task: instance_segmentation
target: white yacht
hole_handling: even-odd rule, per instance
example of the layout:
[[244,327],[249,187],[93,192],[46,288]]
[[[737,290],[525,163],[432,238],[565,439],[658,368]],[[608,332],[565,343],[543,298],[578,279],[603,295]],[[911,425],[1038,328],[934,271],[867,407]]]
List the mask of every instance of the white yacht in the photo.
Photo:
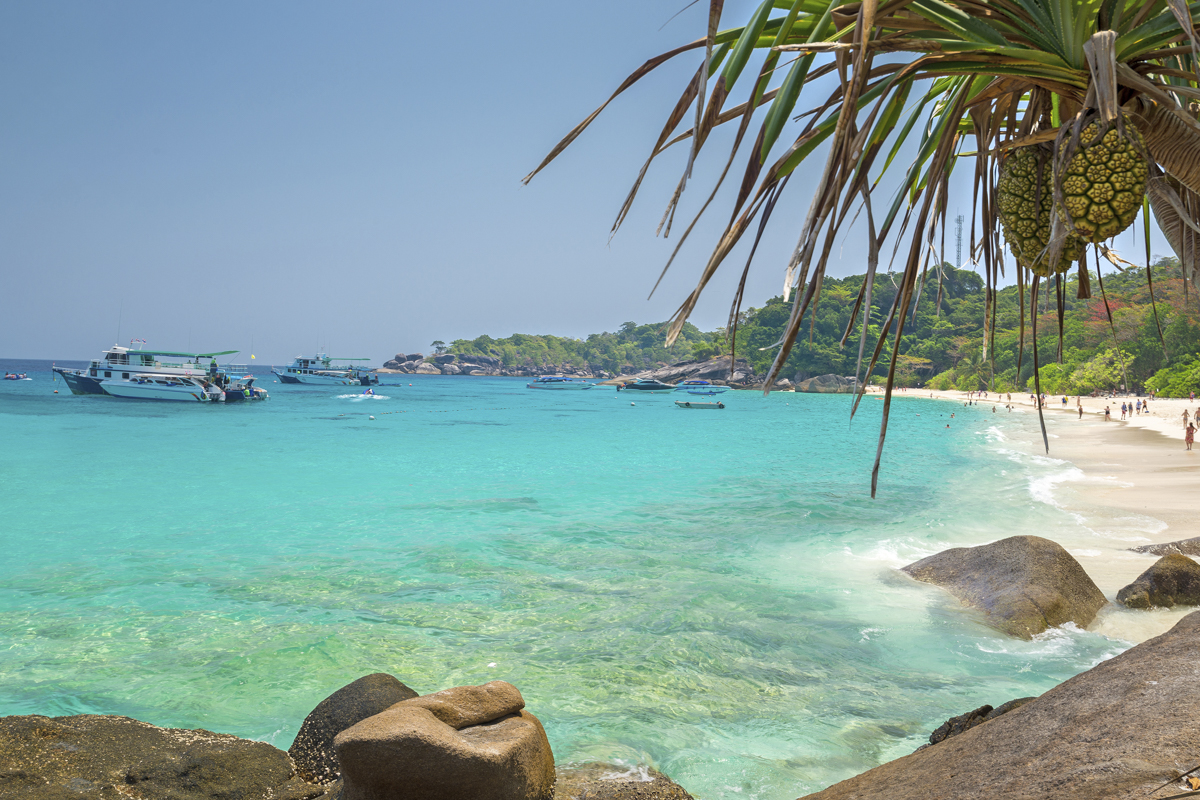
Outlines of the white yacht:
[[115,345],[103,354],[101,358],[91,362],[88,368],[80,370],[53,367],[53,371],[63,378],[72,392],[78,395],[111,395],[102,384],[106,380],[130,380],[134,375],[195,376],[215,378],[222,372],[216,361],[217,356],[232,355],[239,351],[228,351],[205,353],[188,353],[169,351],[142,350],[145,340],[133,339],[128,347]]
[[337,364],[333,362],[346,362],[369,361],[365,358],[332,358],[323,353],[317,353],[313,358],[297,356],[288,368],[273,367],[272,371],[283,384],[308,384],[349,386],[360,385],[364,386],[377,385],[379,380],[375,369],[351,364]]
[[159,400],[197,402],[225,402],[225,390],[216,384],[201,377],[191,376],[166,375],[159,373],[134,374],[130,379],[116,378],[102,379],[101,386],[105,392],[115,397],[130,399]]
[[239,351],[227,351],[196,354],[142,349],[145,340],[133,339],[128,347],[115,345],[85,369],[79,370],[52,367],[53,371],[62,377],[74,394],[102,395],[128,399],[146,399],[203,402],[223,402],[227,400],[264,400],[268,398],[266,390],[253,386],[254,378],[246,365],[217,365],[217,356],[232,355]]

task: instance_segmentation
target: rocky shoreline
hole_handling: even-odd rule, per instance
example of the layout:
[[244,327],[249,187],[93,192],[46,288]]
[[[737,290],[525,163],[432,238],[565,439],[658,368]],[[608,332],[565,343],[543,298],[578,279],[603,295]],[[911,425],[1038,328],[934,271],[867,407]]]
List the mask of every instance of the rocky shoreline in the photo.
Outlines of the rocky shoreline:
[[[548,738],[517,688],[503,681],[451,688],[423,696],[386,672],[356,679],[321,701],[305,719],[289,751],[211,731],[162,728],[126,717],[99,715],[56,717],[33,715],[0,717],[0,796],[34,800],[97,799],[269,800],[693,800],[685,789],[649,767],[633,771],[604,763],[556,765]],[[1095,800],[1178,791],[1184,772],[1200,762],[1200,734],[1193,711],[1200,703],[1195,655],[1200,644],[1200,610],[1183,617],[1170,630],[1088,670],[1039,696],[983,706],[944,722],[917,751],[807,797],[832,800],[886,796],[896,800],[1009,799],[1063,796]],[[903,568],[912,578],[939,586],[981,615],[981,622],[1018,638],[1030,638],[1055,625],[1087,626],[1107,601],[1071,554],[1054,542],[1034,536],[1016,536],[986,545],[948,550]],[[1118,601],[1132,608],[1200,606],[1200,565],[1182,553],[1196,549],[1194,539],[1157,546],[1163,557],[1118,595]]]
[[[616,374],[589,364],[549,363],[536,364],[531,359],[518,366],[505,366],[498,357],[466,354],[445,353],[427,357],[423,353],[398,354],[377,371],[383,374],[398,374],[515,377],[531,378],[551,374],[599,380],[605,385],[615,385],[642,379],[674,383],[685,380],[706,380],[712,383],[740,388],[762,388],[765,376],[756,374],[746,359],[738,359],[732,364],[729,355],[702,360],[688,360],[641,369],[626,364]],[[810,377],[781,378],[771,387],[775,390],[815,393],[853,393],[857,384],[856,378],[830,374]]]

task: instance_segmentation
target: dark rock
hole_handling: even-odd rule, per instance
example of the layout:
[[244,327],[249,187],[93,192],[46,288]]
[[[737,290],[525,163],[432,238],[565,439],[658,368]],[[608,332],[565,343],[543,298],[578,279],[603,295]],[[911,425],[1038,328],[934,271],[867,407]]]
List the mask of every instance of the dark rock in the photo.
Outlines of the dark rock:
[[417,693],[394,677],[385,673],[375,673],[361,678],[339,689],[317,705],[304,721],[288,753],[294,761],[298,775],[311,782],[327,783],[337,779],[340,773],[333,743],[338,734],[359,722],[383,711],[399,702],[417,697]]
[[414,353],[410,354],[406,354],[402,359],[398,354],[397,356],[397,360],[406,361],[415,361],[419,362],[424,360],[425,356],[421,353]]
[[311,800],[325,796],[326,788],[306,783],[296,775],[287,754],[270,745],[203,730],[167,729],[119,716],[87,715],[51,718],[37,715],[0,717],[0,796],[22,800],[127,800],[131,798],[152,798],[166,800],[246,800],[269,797],[275,800]]
[[554,800],[693,800],[692,796],[680,786],[658,771],[647,767],[628,768],[599,763],[589,763],[577,766],[560,768],[557,772]]
[[978,547],[950,549],[904,567],[904,571],[918,580],[943,587],[965,604],[983,610],[986,624],[1012,636],[1029,638],[1051,627],[1071,622],[1085,628],[1107,601],[1076,560],[1061,546],[1044,538],[1032,536],[1016,536]]
[[1117,601],[1130,608],[1145,609],[1157,607],[1170,608],[1179,605],[1195,606],[1200,605],[1200,564],[1182,553],[1172,553],[1162,557],[1133,582],[1118,592]]
[[1200,556],[1200,537],[1186,539],[1168,543],[1146,545],[1130,548],[1132,551],[1162,556],[1172,553],[1179,553],[1190,556]]
[[992,720],[1035,699],[1033,696],[1009,701],[996,708],[986,704],[965,714],[950,718],[930,734],[929,744],[938,744],[946,739],[964,732],[984,722]]
[[441,365],[450,363],[455,361],[457,357],[454,353],[445,353],[443,354],[435,355],[433,358],[434,363]]
[[1073,678],[1011,712],[942,742],[891,762],[809,796],[813,800],[860,800],[885,797],[889,800],[1023,800],[1069,797],[1073,800],[1109,800],[1148,795],[1150,791],[1196,764],[1196,753],[1200,751],[1200,726],[1195,725],[1195,710],[1200,703],[1200,681],[1196,681],[1196,655],[1200,634],[1200,611],[1182,618],[1171,631],[1141,644]]
[[343,778],[343,800],[551,800],[555,779],[552,751],[539,720],[523,708],[525,702],[516,688],[500,680],[482,686],[457,688],[401,702],[345,730],[336,737],[335,744]]
[[402,366],[402,362],[394,360],[391,360],[384,362],[383,367],[389,369],[397,369]]

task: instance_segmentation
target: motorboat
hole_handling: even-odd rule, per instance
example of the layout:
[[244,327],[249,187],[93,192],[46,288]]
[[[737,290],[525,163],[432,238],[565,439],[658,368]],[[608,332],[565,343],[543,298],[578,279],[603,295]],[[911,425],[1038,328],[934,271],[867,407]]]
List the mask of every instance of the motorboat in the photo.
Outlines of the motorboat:
[[672,392],[676,389],[675,385],[664,383],[656,380],[646,379],[641,379],[634,382],[628,383],[618,387],[618,391],[635,391],[645,393],[667,393]]
[[678,408],[685,409],[725,409],[724,403],[719,401],[698,401],[676,400],[675,404]]
[[676,392],[685,392],[692,395],[705,395],[710,396],[724,392],[728,390],[727,386],[714,384],[705,380],[693,379],[689,379],[678,384],[675,389]]
[[379,379],[375,368],[333,362],[346,362],[369,361],[365,358],[333,358],[323,353],[317,353],[313,358],[297,356],[287,368],[273,367],[272,371],[283,384],[305,384],[349,386],[356,385],[368,386],[378,385]]
[[527,384],[527,388],[536,389],[577,390],[593,388],[595,384],[580,379],[567,376],[542,376],[537,378],[534,382]]
[[69,369],[52,366],[53,372],[62,377],[74,395],[110,395],[102,386],[104,380],[130,380],[134,374],[177,376],[207,375],[215,379],[221,371],[216,362],[217,356],[232,355],[239,351],[228,351],[205,353],[187,353],[172,351],[160,351],[143,349],[144,339],[132,339],[129,347],[116,345],[104,352],[101,358],[91,361],[87,369]]
[[159,373],[136,373],[129,378],[110,378],[101,380],[101,387],[111,396],[129,399],[158,400],[196,402],[226,402],[225,391],[215,383],[198,376],[188,376],[166,375]]
[[10,373],[6,372],[3,377],[4,380],[23,380],[27,379],[26,373]]
[[224,380],[222,388],[225,396],[225,402],[233,402],[249,400],[254,401],[268,400],[269,396],[266,390],[253,385],[255,376],[243,370],[244,374],[239,377],[235,375]]

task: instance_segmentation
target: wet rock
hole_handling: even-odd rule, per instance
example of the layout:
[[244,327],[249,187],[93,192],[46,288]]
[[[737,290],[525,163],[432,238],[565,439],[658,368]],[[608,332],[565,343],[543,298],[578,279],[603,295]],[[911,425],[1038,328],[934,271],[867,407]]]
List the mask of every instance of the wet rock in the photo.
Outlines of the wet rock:
[[649,767],[630,768],[600,763],[589,763],[576,766],[560,768],[557,772],[554,800],[693,800],[692,796],[680,786],[661,773]]
[[930,734],[929,744],[937,744],[949,738],[962,733],[980,724],[994,719],[1035,699],[1033,696],[1009,701],[995,708],[987,704],[965,714],[950,718]]
[[1162,557],[1133,582],[1118,592],[1117,601],[1127,607],[1136,609],[1169,608],[1179,605],[1195,606],[1200,605],[1200,564],[1182,553],[1172,553]]
[[498,680],[481,686],[456,688],[404,701],[345,730],[336,737],[335,745],[343,777],[343,800],[428,800],[549,800],[553,796],[555,776],[552,751],[540,722],[524,708],[524,701],[516,687]]
[[1200,704],[1200,681],[1196,681],[1196,650],[1200,635],[1200,611],[1182,618],[1169,632],[1141,644],[1069,680],[1019,708],[930,747],[888,763],[809,796],[810,800],[846,800],[885,797],[889,800],[1023,800],[1068,797],[1072,800],[1110,800],[1149,795],[1150,791],[1195,765],[1200,746],[1200,728],[1195,723],[1195,710]]
[[1168,543],[1146,545],[1130,548],[1132,551],[1162,556],[1174,553],[1178,553],[1189,556],[1200,556],[1200,537],[1186,539]]
[[1071,622],[1082,628],[1090,624],[1098,611],[1107,601],[1077,561],[1061,546],[1047,539],[1034,536],[1016,536],[978,547],[949,549],[904,567],[903,571],[918,580],[943,587],[962,602],[984,612],[987,624],[1007,634],[1027,639],[1049,628]]
[[304,782],[296,775],[287,754],[270,745],[203,730],[161,728],[126,717],[101,715],[84,715],[53,718],[33,715],[0,718],[0,796],[17,800],[128,800],[132,798],[161,798],[165,800],[236,800],[271,797],[275,800],[313,800],[325,796],[326,788]]
[[385,673],[375,673],[358,679],[336,691],[317,705],[304,721],[288,753],[294,761],[298,775],[311,782],[326,783],[338,779],[340,772],[333,742],[338,734],[359,722],[383,711],[399,702],[418,697],[416,692],[394,677]]

